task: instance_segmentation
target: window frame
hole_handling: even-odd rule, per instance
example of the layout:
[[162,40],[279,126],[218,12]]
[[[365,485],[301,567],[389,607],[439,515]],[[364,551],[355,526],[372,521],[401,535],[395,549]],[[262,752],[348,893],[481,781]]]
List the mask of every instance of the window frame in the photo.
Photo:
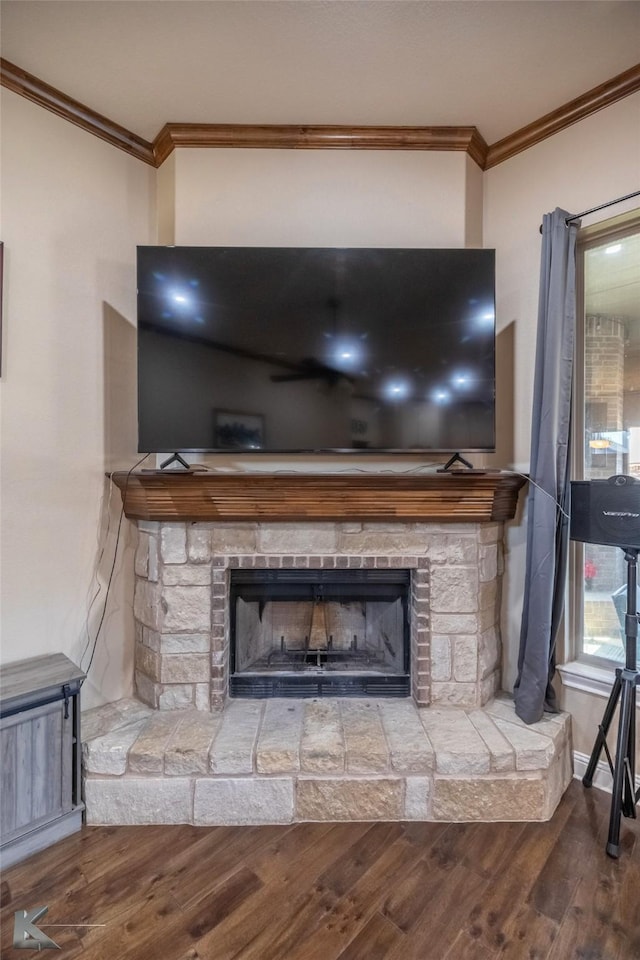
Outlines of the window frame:
[[[636,209],[578,230],[576,248],[576,335],[574,357],[572,443],[571,454],[571,477],[575,480],[584,480],[585,376],[585,254],[589,250],[624,238],[640,231],[640,209]],[[594,692],[605,692],[599,688],[614,669],[624,665],[624,658],[620,661],[596,656],[584,652],[584,568],[585,544],[572,540],[569,552],[563,658],[565,662],[562,671],[563,682]]]

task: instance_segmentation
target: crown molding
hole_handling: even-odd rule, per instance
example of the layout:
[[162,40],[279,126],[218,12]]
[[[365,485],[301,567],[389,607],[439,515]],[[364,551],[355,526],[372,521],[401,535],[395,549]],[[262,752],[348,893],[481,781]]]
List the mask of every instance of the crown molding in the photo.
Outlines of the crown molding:
[[174,149],[187,147],[301,149],[393,150],[428,151],[462,151],[468,153],[482,168],[488,147],[476,127],[422,126],[295,125],[203,124],[185,124],[171,123],[165,125],[154,141],[153,147],[157,165],[161,164]]
[[489,146],[485,162],[484,170],[495,166],[598,111],[640,90],[640,65],[639,63],[542,117]]
[[483,170],[491,168],[592,114],[640,90],[640,63],[489,146],[475,126],[345,126],[209,124],[166,124],[151,143],[4,59],[0,57],[0,84],[150,165],[158,168],[176,147],[303,149],[351,149],[447,151],[464,151]]
[[76,125],[148,164],[156,166],[152,144],[65,94],[7,60],[0,58],[0,84]]

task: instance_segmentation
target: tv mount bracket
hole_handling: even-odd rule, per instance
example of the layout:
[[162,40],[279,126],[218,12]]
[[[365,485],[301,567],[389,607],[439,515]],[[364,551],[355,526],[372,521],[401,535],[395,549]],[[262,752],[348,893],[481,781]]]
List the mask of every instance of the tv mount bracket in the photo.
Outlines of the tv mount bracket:
[[187,462],[178,452],[174,453],[160,464],[160,470],[164,470],[172,464],[177,463],[181,466],[187,471],[191,471],[191,467]]
[[474,469],[472,464],[457,452],[451,456],[444,466],[445,467],[438,468],[437,472],[450,472],[453,465],[458,462],[460,463],[470,470]]

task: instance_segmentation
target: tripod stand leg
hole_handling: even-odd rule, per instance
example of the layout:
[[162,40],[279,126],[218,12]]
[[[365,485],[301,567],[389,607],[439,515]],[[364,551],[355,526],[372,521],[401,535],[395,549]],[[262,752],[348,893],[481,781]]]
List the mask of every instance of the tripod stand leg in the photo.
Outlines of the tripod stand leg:
[[[625,618],[625,669],[616,669],[616,678],[583,780],[585,786],[590,788],[601,752],[604,748],[613,777],[613,786],[608,838],[606,851],[609,856],[617,858],[619,854],[620,820],[622,816],[636,818],[636,805],[640,796],[640,789],[636,794],[635,781],[635,764],[636,738],[635,734],[636,710],[636,686],[640,685],[640,674],[638,670],[637,647],[638,626],[640,615],[637,610],[637,559],[640,547],[623,547],[627,569],[627,608]],[[615,764],[612,760],[606,740],[607,734],[619,700],[620,705]]]
[[606,851],[609,856],[617,858],[619,854],[620,821],[622,813],[623,799],[623,794],[627,788],[626,781],[629,759],[629,734],[631,722],[636,722],[631,713],[631,709],[635,700],[635,677],[632,681],[626,680],[622,682],[622,696],[616,750],[612,799],[608,839]]
[[617,705],[621,689],[620,670],[616,671],[616,678],[608,701],[594,746],[585,774],[582,779],[582,782],[585,787],[591,787],[595,771],[603,748],[606,748],[606,739]]
[[630,712],[627,753],[628,761],[626,769],[625,788],[625,794],[623,806],[623,815],[629,818],[636,818],[636,805],[640,796],[640,791],[636,794],[635,778],[636,764],[636,726],[635,722],[636,714],[637,685],[639,680],[637,676],[631,686],[629,714]]

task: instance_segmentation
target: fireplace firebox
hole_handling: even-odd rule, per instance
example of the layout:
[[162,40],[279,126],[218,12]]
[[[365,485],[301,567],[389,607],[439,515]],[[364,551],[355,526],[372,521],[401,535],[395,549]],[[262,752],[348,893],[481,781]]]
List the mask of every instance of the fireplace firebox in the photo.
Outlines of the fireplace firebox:
[[238,569],[230,571],[230,615],[231,671],[229,692],[232,697],[409,696],[409,607],[410,571],[402,569]]

